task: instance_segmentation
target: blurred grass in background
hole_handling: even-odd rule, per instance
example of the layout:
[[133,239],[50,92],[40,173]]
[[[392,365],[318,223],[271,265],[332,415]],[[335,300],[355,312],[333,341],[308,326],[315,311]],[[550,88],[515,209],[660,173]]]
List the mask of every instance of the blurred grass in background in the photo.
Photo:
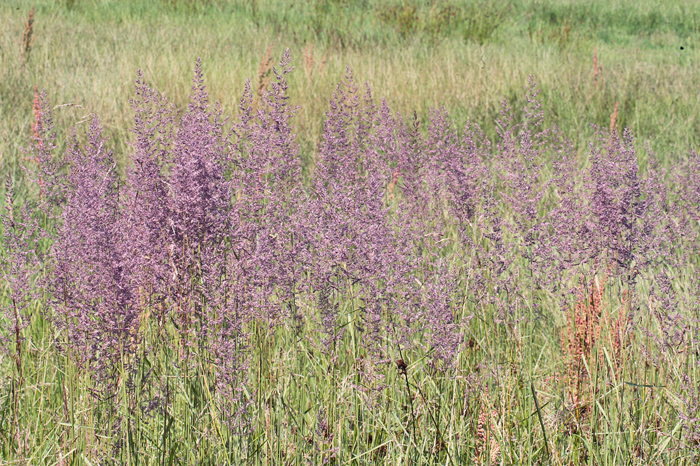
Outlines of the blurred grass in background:
[[[34,84],[46,89],[55,105],[73,104],[57,111],[60,140],[71,126],[93,112],[100,114],[119,160],[125,159],[132,115],[128,103],[137,69],[142,69],[147,80],[177,104],[185,103],[195,59],[202,56],[208,86],[213,98],[221,102],[226,114],[234,115],[246,78],[258,86],[258,69],[270,45],[273,64],[288,46],[298,70],[291,76],[292,103],[302,106],[295,122],[307,170],[312,164],[328,99],[347,65],[359,81],[369,81],[377,98],[386,97],[391,107],[407,117],[415,111],[424,123],[430,107],[445,106],[460,127],[470,118],[484,127],[488,135],[493,136],[502,98],[507,98],[517,112],[523,106],[523,88],[529,74],[533,74],[541,87],[547,120],[558,124],[583,152],[592,133],[591,123],[608,128],[615,103],[619,101],[618,127],[630,126],[637,138],[670,161],[683,156],[700,138],[698,114],[698,26],[700,22],[700,4],[687,1],[496,1],[339,0],[285,1],[163,0],[150,2],[101,0],[23,1],[7,0],[0,7],[0,128],[1,168],[19,174],[20,147],[30,144]],[[33,6],[35,13],[31,50],[23,60],[20,49],[27,17]],[[599,73],[594,78],[594,54],[597,50]]]

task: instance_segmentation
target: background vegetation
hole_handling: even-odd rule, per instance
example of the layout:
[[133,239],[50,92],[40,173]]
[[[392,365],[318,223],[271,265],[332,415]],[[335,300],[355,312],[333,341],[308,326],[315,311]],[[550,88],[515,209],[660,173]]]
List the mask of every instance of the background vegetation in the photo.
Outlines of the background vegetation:
[[[480,123],[489,139],[495,139],[502,98],[508,99],[519,121],[525,102],[524,86],[530,73],[538,80],[547,125],[556,124],[572,140],[581,168],[589,164],[586,154],[596,124],[607,130],[615,113],[617,129],[629,125],[640,148],[646,143],[668,169],[681,166],[700,141],[698,109],[700,4],[689,1],[457,1],[439,2],[354,0],[272,1],[164,0],[151,2],[95,0],[25,1],[7,0],[0,7],[0,167],[15,180],[17,203],[37,196],[19,168],[33,135],[35,86],[46,89],[55,109],[59,148],[65,147],[70,126],[89,125],[92,113],[99,115],[122,174],[127,169],[133,112],[129,105],[137,69],[143,70],[146,81],[180,106],[186,106],[194,60],[202,57],[208,90],[227,115],[235,114],[245,81],[250,78],[255,92],[270,85],[270,67],[289,46],[296,71],[289,76],[291,103],[301,107],[294,121],[305,180],[312,175],[318,156],[323,119],[331,94],[348,65],[358,81],[370,82],[375,96],[386,97],[392,108],[409,118],[415,111],[422,129],[427,128],[429,108],[444,106],[459,128],[469,120]],[[527,308],[518,309],[525,326],[502,326],[496,312],[484,310],[473,322],[459,361],[461,370],[455,378],[439,376],[420,352],[410,355],[406,376],[392,364],[386,366],[388,389],[379,401],[385,409],[367,408],[371,396],[356,387],[359,336],[350,331],[333,361],[291,327],[275,332],[251,328],[254,355],[249,372],[257,391],[245,394],[251,398],[252,435],[237,436],[222,426],[206,378],[182,372],[170,362],[178,357],[166,348],[148,363],[165,381],[164,393],[174,393],[165,416],[138,409],[138,396],[121,385],[122,413],[95,411],[90,376],[73,363],[70,354],[54,347],[61,335],[36,312],[23,332],[26,349],[21,368],[5,353],[0,361],[3,376],[0,421],[4,441],[0,460],[12,464],[90,464],[109,455],[97,426],[120,418],[137,423],[115,461],[136,464],[323,464],[465,464],[696,464],[697,446],[686,436],[697,385],[693,348],[677,349],[656,365],[643,361],[644,337],[640,334],[621,368],[610,355],[616,335],[611,323],[589,357],[585,390],[565,378],[571,362],[561,349],[568,318],[554,306],[549,317],[541,320]],[[627,312],[620,283],[593,287],[584,311],[595,313],[595,297],[611,320]],[[695,260],[676,274],[675,288],[688,292],[694,285]],[[651,280],[640,279],[639,295],[650,299]],[[649,315],[636,324],[663,333]],[[158,327],[144,328],[144,340],[157,341]],[[572,409],[571,391],[587,402]],[[639,151],[640,163],[645,168],[648,153]],[[28,14],[33,7],[33,24],[28,27]],[[354,301],[342,304],[351,313]]]
[[[524,82],[531,73],[541,86],[546,118],[573,136],[582,150],[592,134],[591,123],[607,127],[615,105],[619,101],[619,127],[629,126],[640,140],[670,158],[679,157],[698,142],[698,56],[699,5],[689,1],[646,1],[578,2],[574,1],[458,2],[315,0],[307,2],[269,1],[122,1],[74,0],[35,2],[8,0],[0,7],[4,27],[0,35],[0,113],[3,123],[0,133],[0,152],[3,166],[16,170],[20,146],[26,146],[31,132],[33,87],[46,88],[52,101],[65,106],[57,115],[64,129],[93,111],[102,117],[119,159],[124,160],[130,117],[128,102],[137,69],[142,69],[147,80],[177,103],[186,101],[188,77],[197,56],[202,58],[213,96],[229,114],[235,109],[246,78],[257,84],[259,67],[270,47],[275,62],[288,46],[299,72],[291,78],[292,100],[303,108],[296,120],[307,168],[312,162],[329,96],[347,66],[404,116],[416,112],[424,125],[430,108],[444,105],[460,127],[469,119],[480,123],[491,138],[495,135],[494,121],[504,97],[521,109]],[[32,6],[36,9],[31,51],[22,59],[20,51],[27,16]],[[599,72],[595,76],[594,57],[597,50]]]

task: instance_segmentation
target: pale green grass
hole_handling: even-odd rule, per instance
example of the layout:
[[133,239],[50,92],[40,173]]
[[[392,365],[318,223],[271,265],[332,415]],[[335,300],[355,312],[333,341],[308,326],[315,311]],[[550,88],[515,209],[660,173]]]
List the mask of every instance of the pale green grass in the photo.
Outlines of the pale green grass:
[[[76,104],[82,108],[64,107],[57,113],[63,130],[93,112],[101,116],[120,160],[125,158],[131,114],[128,103],[137,69],[142,69],[147,80],[178,104],[185,102],[196,57],[201,57],[212,98],[220,101],[228,115],[235,113],[245,80],[251,78],[257,86],[257,68],[269,45],[274,43],[273,53],[276,58],[289,46],[297,69],[291,79],[291,100],[302,107],[296,121],[304,160],[311,165],[328,99],[348,66],[360,82],[368,81],[377,97],[386,97],[391,107],[409,117],[415,109],[425,123],[430,107],[446,106],[460,126],[469,119],[480,123],[492,137],[502,98],[508,98],[519,111],[526,78],[532,73],[541,86],[547,118],[564,129],[584,149],[594,123],[607,128],[616,101],[620,102],[619,126],[629,125],[642,142],[650,141],[653,150],[673,158],[686,153],[689,147],[697,147],[700,125],[698,121],[698,38],[695,18],[700,18],[700,7],[683,1],[675,4],[626,2],[585,7],[580,3],[517,3],[492,38],[483,44],[449,35],[434,40],[418,33],[402,39],[391,26],[363,33],[363,41],[355,47],[342,47],[327,34],[306,37],[297,32],[308,18],[283,1],[284,7],[258,7],[258,25],[245,5],[200,7],[195,12],[158,3],[76,1],[72,10],[54,2],[37,2],[33,49],[25,70],[19,62],[19,44],[30,3],[12,0],[1,5],[0,60],[0,150],[4,166],[16,168],[20,147],[29,143],[34,83],[46,89],[55,105]],[[328,51],[327,63],[322,73],[306,71],[303,58],[305,43],[313,42],[316,67]],[[593,53],[596,46],[601,67],[597,89],[593,82]],[[363,10],[361,5],[347,9],[349,16]],[[286,20],[272,21],[281,14]]]
[[[74,464],[94,464],[101,457],[110,456],[114,421],[131,432],[115,461],[127,464],[320,464],[327,460],[332,464],[572,464],[694,464],[693,449],[682,448],[679,411],[684,408],[679,397],[681,373],[697,374],[695,356],[673,351],[660,355],[659,366],[646,364],[640,350],[650,343],[639,330],[626,351],[627,361],[619,372],[612,370],[610,333],[604,328],[594,351],[602,356],[593,358],[583,383],[595,390],[577,416],[572,403],[572,388],[565,383],[557,312],[549,318],[535,318],[524,307],[512,315],[517,324],[496,324],[493,308],[467,306],[463,315],[475,314],[459,357],[459,369],[444,375],[428,366],[425,352],[404,352],[413,406],[408,402],[406,384],[393,363],[375,368],[364,363],[351,302],[342,305],[339,325],[349,324],[347,335],[336,347],[337,359],[321,352],[313,328],[280,327],[273,333],[265,326],[252,326],[248,392],[252,430],[247,436],[231,435],[214,403],[213,377],[204,356],[195,354],[196,367],[180,362],[177,333],[170,327],[170,345],[163,345],[157,326],[146,327],[135,379],[137,388],[143,375],[150,371],[151,385],[171,393],[166,412],[143,413],[140,407],[159,391],[127,391],[124,372],[111,400],[100,402],[85,388],[93,386],[92,379],[52,346],[57,332],[40,318],[34,316],[24,347],[24,381],[19,396],[20,447],[13,441],[2,446],[2,459],[10,464],[59,464],[62,457]],[[4,379],[0,400],[3,439],[13,438],[12,410],[12,365],[5,359],[2,364]],[[605,311],[614,316],[620,311],[619,288],[613,285],[605,295]],[[478,441],[478,421],[485,412],[487,442]],[[659,332],[652,317],[640,318],[638,327]],[[326,419],[328,430],[319,430],[319,415]],[[303,306],[308,317],[315,314],[313,307]],[[372,380],[373,373],[385,376],[384,380]],[[387,357],[398,359],[396,348]],[[547,433],[546,447],[542,427]]]

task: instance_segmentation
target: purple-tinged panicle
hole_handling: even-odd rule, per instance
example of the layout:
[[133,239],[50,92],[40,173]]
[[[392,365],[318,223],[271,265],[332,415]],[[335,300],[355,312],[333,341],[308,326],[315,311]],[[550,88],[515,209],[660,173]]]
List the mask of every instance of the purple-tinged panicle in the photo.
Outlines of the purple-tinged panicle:
[[295,69],[290,64],[289,50],[286,50],[279,64],[280,69],[272,68],[276,78],[270,83],[270,90],[263,93],[262,106],[251,119],[247,109],[242,118],[242,126],[246,122],[251,125],[246,139],[247,149],[241,156],[247,158],[244,162],[251,173],[247,173],[248,176],[253,175],[247,182],[263,190],[269,198],[273,189],[280,189],[280,195],[292,195],[285,193],[285,188],[298,189],[300,170],[300,164],[298,154],[298,146],[295,141],[296,137],[292,130],[291,121],[299,108],[289,105],[287,91],[289,87],[286,76]]
[[[435,358],[447,360],[453,356],[460,340],[454,304],[456,276],[439,256],[445,245],[439,241],[447,227],[441,211],[447,191],[456,197],[470,189],[470,185],[458,186],[464,170],[471,173],[473,160],[466,156],[460,156],[460,162],[449,162],[450,156],[459,152],[459,140],[444,116],[434,127],[434,137],[427,144],[416,128],[410,129],[394,116],[384,101],[377,111],[368,86],[364,99],[359,97],[350,71],[337,89],[324,122],[323,141],[313,182],[313,194],[308,206],[313,233],[315,257],[312,273],[314,289],[320,292],[321,323],[328,345],[337,338],[336,303],[342,298],[351,296],[359,301],[362,325],[356,324],[365,334],[361,342],[372,354],[386,350],[382,332],[390,332],[390,340],[405,349],[410,343],[410,335],[422,328],[432,335],[430,343],[436,349]],[[439,188],[431,197],[424,197],[425,176]],[[421,153],[422,147],[430,147],[435,153],[425,163]],[[431,199],[441,207],[437,215],[431,205],[426,206],[424,201]],[[419,210],[427,215],[421,218],[415,215]],[[397,204],[392,200],[395,195],[400,197]]]
[[439,260],[425,282],[422,287],[422,304],[423,314],[420,324],[423,330],[429,334],[429,340],[432,351],[431,357],[434,367],[444,372],[454,368],[456,357],[465,335],[467,326],[472,316],[461,317],[461,313],[464,300],[463,294],[458,292],[460,287],[458,270],[450,269],[448,260]]
[[[300,274],[306,261],[306,225],[298,223],[305,219],[299,212],[302,198],[299,154],[290,122],[297,110],[288,103],[286,75],[293,71],[287,49],[279,64],[280,70],[274,68],[275,79],[263,95],[261,108],[253,113],[251,88],[248,82],[241,103],[242,116],[232,129],[238,139],[234,144],[234,176],[236,180],[236,200],[232,214],[237,229],[233,233],[234,243],[229,272],[235,282],[236,306],[242,306],[260,317],[268,319],[271,324],[288,312],[297,313],[295,296]],[[282,300],[270,300],[275,292]]]
[[[427,161],[423,171],[423,176],[427,184],[426,188],[431,197],[430,204],[437,221],[446,229],[454,222],[459,226],[460,241],[467,241],[465,235],[483,195],[484,186],[489,174],[483,162],[490,145],[477,125],[466,124],[461,140],[452,121],[445,109],[431,111],[425,150]],[[449,214],[449,219],[441,219],[444,208]]]
[[271,326],[283,322],[284,318],[299,319],[295,295],[304,288],[301,278],[307,258],[305,218],[298,213],[304,199],[301,189],[299,156],[291,121],[298,108],[289,105],[287,75],[293,71],[287,49],[279,64],[279,69],[273,68],[275,79],[263,94],[261,108],[254,110],[250,82],[246,83],[240,106],[239,120],[232,127],[233,141],[231,176],[233,205],[229,215],[231,247],[227,252],[224,293],[227,299],[214,349],[217,361],[217,384],[221,406],[229,426],[235,433],[245,433],[248,428],[246,412],[247,404],[242,388],[247,379],[248,360],[246,355],[247,337],[243,331],[243,324],[253,319],[259,319]]
[[35,254],[35,235],[37,227],[26,204],[22,208],[17,216],[14,211],[14,189],[11,177],[8,173],[5,185],[5,193],[4,214],[2,218],[2,239],[3,249],[0,258],[2,273],[3,289],[7,290],[4,298],[1,303],[0,324],[0,347],[2,351],[13,359],[18,369],[18,374],[21,374],[21,359],[22,330],[28,326],[31,315],[30,308],[34,299],[39,298],[33,290],[35,286],[32,282],[38,266],[38,260]]
[[161,232],[163,241],[168,247],[168,257],[171,268],[169,279],[170,299],[174,303],[180,330],[185,333],[192,331],[193,322],[198,321],[198,341],[204,344],[210,320],[204,315],[219,306],[218,285],[225,268],[226,252],[226,239],[230,232],[231,183],[225,176],[229,154],[229,145],[223,130],[223,122],[218,104],[211,109],[203,80],[200,60],[196,64],[189,107],[177,122],[170,156],[172,161],[167,184],[167,229]]
[[[369,159],[367,169],[370,175],[379,178],[378,182],[385,188],[389,197],[394,197],[393,189],[397,188],[398,177],[402,174],[400,164],[407,141],[402,130],[404,126],[399,115],[394,116],[385,99],[384,98],[376,114],[376,130],[371,137],[374,154]],[[371,98],[371,91],[367,84],[367,98]]]
[[[444,207],[443,203],[445,200],[449,201],[455,189],[459,189],[455,184],[458,173],[457,172],[469,167],[461,166],[467,157],[463,152],[456,129],[446,110],[432,109],[430,115],[425,148],[427,159],[424,175],[427,185],[428,192],[431,197],[431,206],[439,216]],[[464,189],[469,189],[468,184]]]
[[690,256],[697,254],[700,247],[700,241],[698,241],[700,233],[700,209],[696,206],[700,205],[700,155],[691,148],[687,160],[682,164],[674,175],[674,179],[676,188],[674,194],[677,200],[676,207],[678,210],[676,217],[679,221],[678,226],[679,230],[682,231],[687,244],[685,249],[686,253]]
[[136,96],[130,102],[135,114],[134,125],[131,130],[135,136],[130,156],[132,164],[127,171],[127,181],[124,193],[124,219],[129,228],[125,231],[128,235],[129,257],[137,286],[141,288],[148,301],[146,305],[159,305],[163,309],[173,271],[170,261],[169,245],[163,238],[164,233],[171,229],[171,207],[168,197],[168,182],[165,171],[171,160],[171,148],[174,137],[174,125],[179,111],[162,95],[147,86],[140,70],[136,82]]
[[414,112],[411,125],[402,125],[399,129],[399,135],[398,140],[401,144],[398,161],[398,165],[400,177],[400,187],[403,200],[402,204],[406,210],[412,210],[417,218],[426,218],[428,205],[426,191],[423,185],[423,173],[426,162],[425,151],[425,140],[419,129],[419,120],[416,112]]
[[120,360],[126,355],[134,353],[138,343],[138,313],[134,302],[136,295],[131,278],[132,267],[128,259],[119,202],[120,185],[111,151],[107,150],[99,122],[95,116],[91,122],[86,147],[81,147],[74,132],[65,157],[71,168],[67,180],[68,190],[61,228],[52,249],[53,261],[55,265],[51,290],[59,321],[69,334],[68,341],[82,361],[95,371],[99,379],[109,379],[114,376]]
[[[38,186],[40,194],[38,209],[44,216],[45,228],[54,228],[60,225],[60,210],[65,202],[68,188],[65,184],[65,173],[67,166],[65,159],[56,157],[56,134],[53,119],[53,113],[47,93],[43,88],[35,103],[36,119],[33,142],[30,148],[21,150],[28,156],[27,164],[23,166],[23,170],[28,176],[28,180]],[[54,231],[44,230],[41,234],[50,238]]]
[[350,185],[355,182],[359,174],[359,155],[352,149],[353,131],[359,112],[360,105],[357,85],[354,81],[349,67],[345,73],[345,80],[339,83],[330,102],[330,110],[326,112],[326,116],[324,120],[322,138],[319,157],[316,168],[316,182],[334,183],[329,186],[315,186],[316,190],[326,189],[333,190],[336,183],[342,185]]
[[223,313],[221,317],[218,328],[210,342],[212,346],[211,351],[216,368],[216,395],[218,408],[222,411],[224,419],[229,428],[234,435],[245,435],[249,430],[249,423],[247,413],[249,402],[245,395],[245,387],[248,382],[248,372],[249,366],[247,353],[248,345],[247,337],[242,330],[242,321],[234,314]]
[[603,261],[614,263],[620,268],[629,269],[635,257],[635,245],[638,239],[638,220],[642,219],[644,208],[638,173],[638,163],[631,133],[628,128],[622,138],[615,130],[609,142],[601,149],[591,145],[591,168],[590,172],[591,188],[591,219],[588,227],[591,232],[591,257]]
[[584,226],[588,239],[587,252],[588,260],[600,264],[610,264],[625,283],[633,286],[638,275],[644,273],[657,263],[670,258],[671,242],[679,233],[671,220],[672,207],[668,202],[665,185],[660,181],[660,174],[654,167],[653,159],[646,177],[640,175],[631,131],[627,128],[622,137],[615,131],[608,137],[602,134],[598,141],[601,147],[591,144],[591,167],[589,177],[590,213]]
[[682,430],[683,442],[690,451],[693,459],[697,461],[700,456],[698,449],[698,445],[700,445],[700,390],[696,382],[686,373],[681,376],[681,380],[684,391],[683,404],[679,417],[681,420],[683,428]]
[[[556,290],[560,289],[560,281],[567,271],[575,270],[584,260],[587,239],[583,227],[585,216],[581,214],[586,210],[586,195],[585,190],[577,186],[577,173],[579,169],[576,164],[576,156],[574,147],[570,140],[555,126],[550,131],[550,148],[553,155],[552,164],[551,186],[555,200],[547,215],[547,224],[545,230],[549,244],[547,251],[550,263],[549,274],[546,281],[548,288]],[[570,295],[576,292],[574,287],[564,290],[566,295]]]
[[691,337],[689,322],[681,312],[680,305],[672,281],[674,277],[670,277],[663,268],[654,278],[650,293],[649,310],[658,323],[661,334],[645,331],[656,346],[652,353],[660,360],[666,356],[671,356],[675,349],[685,348]]
[[524,109],[524,121],[519,124],[513,124],[510,110],[504,105],[499,125],[500,140],[498,144],[497,169],[504,191],[502,195],[508,210],[512,212],[506,228],[519,239],[516,246],[519,255],[525,259],[525,266],[528,275],[534,279],[537,287],[542,286],[545,281],[546,271],[551,265],[550,257],[547,219],[542,213],[542,200],[550,187],[549,182],[543,179],[542,170],[544,163],[544,150],[542,146],[546,143],[547,130],[542,128],[544,117],[538,97],[539,91],[532,76],[529,77],[526,95],[527,104]]
[[342,296],[354,294],[360,303],[363,324],[360,329],[369,333],[362,340],[369,346],[379,344],[378,335],[383,307],[395,305],[381,289],[389,286],[394,236],[388,223],[384,201],[386,184],[382,183],[381,167],[377,165],[373,141],[373,129],[376,125],[376,108],[368,87],[364,99],[360,98],[351,73],[347,69],[345,79],[337,87],[326,116],[319,158],[312,182],[313,191],[307,209],[315,256],[312,282],[314,289],[322,293],[323,326],[327,335],[334,335],[334,320],[330,314],[335,307],[334,303]]
[[[468,125],[461,140],[446,110],[432,110],[426,138],[422,138],[415,125],[409,136],[403,165],[405,169],[403,191],[410,215],[410,235],[407,239],[415,246],[413,271],[420,283],[419,292],[420,326],[430,335],[429,342],[434,351],[432,358],[442,370],[447,370],[453,361],[469,318],[462,315],[466,283],[460,277],[461,271],[446,259],[451,251],[466,259],[472,252],[473,247],[471,235],[475,214],[483,196],[484,182],[488,172],[483,165],[484,149],[488,144],[477,126]],[[457,226],[456,239],[453,232],[452,226]],[[475,290],[470,288],[468,294],[475,296]]]

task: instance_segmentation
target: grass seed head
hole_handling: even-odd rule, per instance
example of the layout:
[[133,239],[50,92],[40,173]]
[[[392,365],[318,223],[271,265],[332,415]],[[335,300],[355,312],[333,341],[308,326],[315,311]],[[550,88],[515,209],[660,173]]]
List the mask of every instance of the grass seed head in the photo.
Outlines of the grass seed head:
[[33,6],[29,13],[25,24],[21,43],[20,48],[20,59],[23,66],[29,59],[33,44],[34,40],[33,30],[34,18],[34,8]]

